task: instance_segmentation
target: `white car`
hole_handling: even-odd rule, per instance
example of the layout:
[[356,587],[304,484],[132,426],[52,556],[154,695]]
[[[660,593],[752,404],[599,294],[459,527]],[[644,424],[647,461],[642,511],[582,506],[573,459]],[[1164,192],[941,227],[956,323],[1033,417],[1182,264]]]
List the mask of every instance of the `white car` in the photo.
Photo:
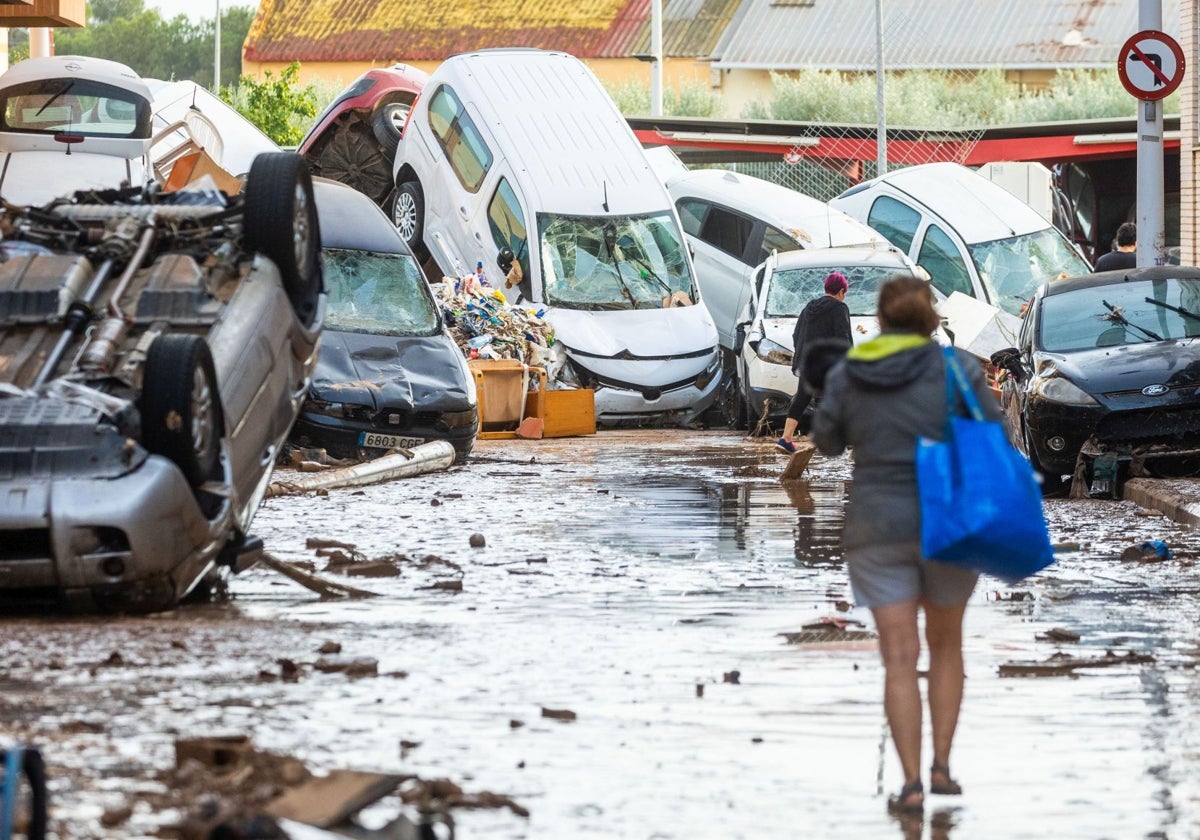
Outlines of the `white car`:
[[798,386],[798,379],[792,372],[794,328],[798,317],[808,302],[824,294],[824,280],[833,270],[845,274],[849,284],[845,302],[850,310],[852,334],[855,345],[880,333],[876,313],[879,287],[884,281],[899,275],[912,275],[928,280],[928,276],[898,249],[845,247],[793,251],[772,256],[756,270],[751,299],[738,330],[738,370],[737,419],[752,431],[764,415],[773,422],[784,415]]

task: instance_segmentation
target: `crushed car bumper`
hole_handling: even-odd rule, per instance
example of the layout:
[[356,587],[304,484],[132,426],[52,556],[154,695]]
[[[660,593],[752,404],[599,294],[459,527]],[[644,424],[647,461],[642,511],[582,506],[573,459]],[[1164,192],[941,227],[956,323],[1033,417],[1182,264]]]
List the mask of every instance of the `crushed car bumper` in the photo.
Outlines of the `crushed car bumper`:
[[115,478],[45,479],[15,479],[0,484],[6,503],[0,511],[0,600],[50,600],[91,608],[143,612],[170,607],[203,577],[223,547],[228,527],[229,503],[224,500],[212,520],[203,516],[193,492],[178,469],[163,457],[150,456],[134,471]]

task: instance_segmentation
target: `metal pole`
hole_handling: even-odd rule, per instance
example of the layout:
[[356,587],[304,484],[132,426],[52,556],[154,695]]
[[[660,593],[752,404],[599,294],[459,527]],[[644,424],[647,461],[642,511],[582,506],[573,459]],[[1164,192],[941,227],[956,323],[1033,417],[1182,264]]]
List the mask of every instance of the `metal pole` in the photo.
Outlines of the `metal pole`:
[[214,59],[214,75],[213,90],[217,91],[220,87],[221,42],[221,13],[220,0],[216,0],[215,36]]
[[662,0],[651,0],[651,52],[653,57],[652,61],[651,84],[651,116],[661,116],[663,108],[663,61]]
[[[1163,162],[1163,123],[1161,102],[1139,101],[1137,127],[1137,181],[1136,204],[1137,244],[1136,260],[1138,267],[1164,264],[1164,185]],[[1161,0],[1139,0],[1139,31],[1162,29]]]
[[882,0],[876,0],[876,43],[877,61],[876,65],[877,85],[877,175],[885,175],[887,170],[886,104],[885,99],[883,34],[883,13]]

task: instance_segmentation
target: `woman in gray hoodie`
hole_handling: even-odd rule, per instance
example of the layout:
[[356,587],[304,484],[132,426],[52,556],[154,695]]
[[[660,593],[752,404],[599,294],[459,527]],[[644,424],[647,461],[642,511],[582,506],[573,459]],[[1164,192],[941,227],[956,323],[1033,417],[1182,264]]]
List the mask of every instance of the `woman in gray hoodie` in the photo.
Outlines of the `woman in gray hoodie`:
[[[843,544],[855,602],[872,610],[885,671],[884,708],[906,781],[900,793],[889,800],[890,811],[914,812],[923,809],[924,791],[921,780],[922,710],[917,668],[920,649],[918,610],[925,612],[925,639],[929,650],[928,693],[934,752],[930,776],[931,793],[961,794],[961,787],[950,777],[949,756],[961,704],[963,687],[962,620],[978,574],[964,568],[923,559],[920,548],[920,512],[915,467],[917,438],[942,439],[946,415],[945,363],[939,346],[930,339],[939,322],[929,284],[915,277],[895,277],[881,286],[877,308],[882,335],[854,348],[827,373],[811,436],[819,451],[831,457],[853,448],[853,480],[845,521]],[[957,350],[962,365],[989,419],[1000,420],[998,403],[988,389],[977,362]]]

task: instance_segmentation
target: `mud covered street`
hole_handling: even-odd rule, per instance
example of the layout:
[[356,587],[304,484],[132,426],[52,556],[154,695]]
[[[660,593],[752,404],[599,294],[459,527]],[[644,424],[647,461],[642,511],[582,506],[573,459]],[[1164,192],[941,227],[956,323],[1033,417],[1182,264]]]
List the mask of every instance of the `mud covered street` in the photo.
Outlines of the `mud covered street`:
[[[509,838],[1016,837],[1126,838],[1200,836],[1200,590],[1197,534],[1127,502],[1053,500],[1046,505],[1060,562],[1018,588],[983,579],[967,614],[965,649],[968,683],[952,765],[967,792],[960,798],[929,796],[924,823],[899,823],[885,813],[885,799],[902,781],[890,744],[882,753],[881,669],[873,642],[853,633],[826,640],[801,628],[828,616],[858,621],[871,630],[869,612],[853,607],[838,547],[849,461],[814,458],[806,481],[785,487],[777,480],[786,460],[765,441],[725,432],[637,431],[546,441],[479,441],[468,466],[382,485],[267,501],[254,523],[273,555],[380,596],[366,601],[324,601],[268,569],[256,568],[230,580],[230,600],[143,618],[90,619],[5,618],[0,625],[0,718],[4,735],[40,745],[50,768],[53,825],[59,837],[153,837],[195,805],[204,785],[173,772],[176,738],[245,734],[258,749],[296,758],[316,773],[343,768],[452,780],[468,793],[494,792],[520,806],[453,811],[459,838]],[[363,559],[385,558],[393,577],[348,577],[325,570],[330,560],[307,545],[310,538],[348,542]],[[1013,663],[1044,663],[1060,651],[1083,665],[1040,676],[1006,676]],[[1168,561],[1121,560],[1125,548],[1162,539],[1174,553]],[[376,828],[403,808],[387,798],[361,815]],[[1109,652],[1149,656],[1145,664],[1098,662]],[[352,673],[330,668],[330,661],[376,661]]]

